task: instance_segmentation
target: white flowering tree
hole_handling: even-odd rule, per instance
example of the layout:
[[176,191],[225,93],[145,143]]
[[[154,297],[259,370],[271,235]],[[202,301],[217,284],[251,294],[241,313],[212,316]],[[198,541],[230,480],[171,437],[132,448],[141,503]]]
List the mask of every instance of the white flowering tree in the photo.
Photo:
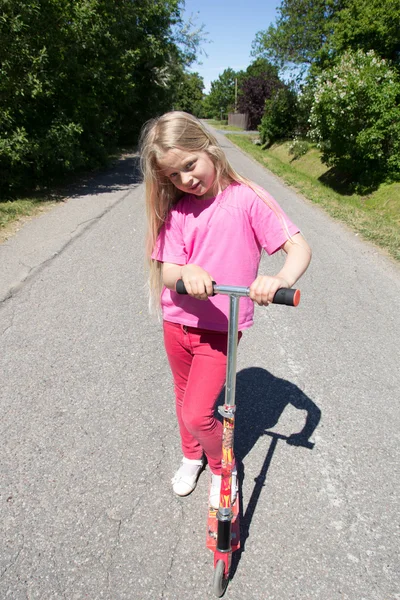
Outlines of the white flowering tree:
[[317,77],[310,117],[310,136],[321,150],[325,164],[336,167],[357,182],[368,184],[385,179],[400,179],[400,80],[397,73],[388,62],[378,57],[374,51],[365,52],[359,51],[344,53],[337,65],[324,71]]

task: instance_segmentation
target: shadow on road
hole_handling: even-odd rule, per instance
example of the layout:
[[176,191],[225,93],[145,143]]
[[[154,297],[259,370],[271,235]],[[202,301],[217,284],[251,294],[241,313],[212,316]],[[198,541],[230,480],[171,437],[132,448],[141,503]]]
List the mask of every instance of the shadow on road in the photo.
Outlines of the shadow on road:
[[[235,452],[238,470],[240,493],[242,499],[241,486],[244,476],[243,459],[249,453],[260,437],[268,436],[270,442],[268,450],[259,474],[255,479],[255,484],[250,498],[245,510],[242,504],[240,509],[241,549],[233,554],[230,577],[233,578],[245,548],[246,541],[250,534],[251,523],[261,494],[265,484],[269,468],[277,445],[279,441],[295,446],[299,446],[309,449],[313,449],[314,445],[309,439],[318,425],[321,417],[321,411],[316,404],[295,385],[286,380],[278,378],[262,368],[250,368],[240,371],[237,375],[236,390],[236,405]],[[289,404],[306,413],[305,423],[301,431],[295,432],[288,436],[268,430],[276,426],[282,413]]]
[[108,168],[104,171],[93,174],[87,179],[83,178],[77,183],[68,188],[68,195],[74,197],[106,193],[110,193],[128,188],[141,182],[142,178],[140,170],[139,156],[130,154],[119,158]]

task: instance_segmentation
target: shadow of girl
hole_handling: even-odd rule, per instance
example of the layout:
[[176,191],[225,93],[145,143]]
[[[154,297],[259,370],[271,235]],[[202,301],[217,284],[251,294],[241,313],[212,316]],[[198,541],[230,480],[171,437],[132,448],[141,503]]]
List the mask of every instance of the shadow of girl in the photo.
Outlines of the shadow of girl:
[[312,449],[313,445],[309,440],[321,419],[321,412],[315,403],[294,384],[286,380],[275,377],[265,369],[253,367],[241,371],[237,374],[236,385],[236,401],[237,407],[236,414],[237,428],[235,428],[235,455],[240,463],[257,442],[260,437],[277,424],[286,407],[290,404],[299,410],[305,411],[306,415],[305,423],[301,431],[292,433],[289,437],[276,434],[279,438],[284,439],[287,443]]
[[[321,417],[321,411],[315,403],[295,385],[286,380],[278,378],[262,368],[255,367],[242,370],[237,374],[236,385],[236,400],[235,453],[239,477],[239,483],[243,481],[244,474],[242,461],[261,437],[266,435],[271,438],[263,464],[259,474],[255,479],[255,484],[245,511],[241,504],[240,511],[241,549],[234,553],[231,571],[232,578],[239,563],[241,554],[244,550],[246,541],[249,536],[251,522],[260,496],[266,480],[267,475],[278,441],[282,440],[291,445],[312,449],[314,445],[309,439],[318,425]],[[288,436],[268,431],[277,424],[283,412],[289,404],[300,410],[305,411],[306,416],[304,425],[300,431],[294,432]]]

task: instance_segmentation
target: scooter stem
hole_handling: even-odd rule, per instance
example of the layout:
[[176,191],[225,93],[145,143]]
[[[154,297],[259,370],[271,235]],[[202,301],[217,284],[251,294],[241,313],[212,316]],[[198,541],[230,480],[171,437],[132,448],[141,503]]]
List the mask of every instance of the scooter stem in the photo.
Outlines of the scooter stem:
[[226,386],[225,397],[225,404],[227,407],[231,407],[235,406],[236,378],[237,350],[239,307],[239,297],[235,295],[230,295],[230,306],[228,330],[227,366]]

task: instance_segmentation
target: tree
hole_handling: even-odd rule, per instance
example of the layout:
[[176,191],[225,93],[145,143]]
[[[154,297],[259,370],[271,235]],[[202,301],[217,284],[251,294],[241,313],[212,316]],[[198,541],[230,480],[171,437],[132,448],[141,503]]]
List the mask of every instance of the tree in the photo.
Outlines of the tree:
[[367,52],[374,50],[377,55],[390,61],[396,70],[400,71],[400,40],[399,35],[400,9],[400,0],[282,0],[276,22],[265,31],[258,32],[253,43],[253,55],[261,57],[265,57],[280,68],[295,66],[299,69],[296,73],[299,87],[297,132],[304,135],[309,128],[308,117],[315,92],[316,79],[321,72],[339,63],[344,52],[361,50]]
[[211,82],[211,89],[209,94],[207,97],[207,105],[208,111],[212,112],[212,116],[215,118],[221,118],[221,115],[226,117],[227,114],[234,111],[235,103],[235,81],[237,74],[232,68],[226,68],[216,81]]
[[181,21],[181,0],[143,0],[139,2],[106,0],[0,0],[0,165],[1,195],[9,194],[23,184],[41,182],[74,169],[92,166],[103,162],[109,149],[121,142],[133,142],[144,120],[172,107],[177,82],[182,78],[182,69],[191,63],[201,36],[201,30],[193,31]]
[[174,104],[175,110],[181,110],[192,114],[195,116],[200,117],[202,112],[202,106],[204,83],[203,78],[197,73],[183,73],[181,82],[178,84],[176,98]]
[[272,79],[278,79],[279,70],[276,66],[272,64],[266,59],[262,57],[259,57],[250,64],[245,71],[240,72],[240,82],[248,77],[268,76]]
[[241,74],[239,81],[238,108],[239,112],[248,114],[249,118],[248,125],[249,129],[256,129],[260,123],[264,112],[266,100],[270,98],[283,85],[278,78],[278,72],[277,68],[264,59],[258,59],[251,64],[247,69],[245,73]]
[[307,68],[313,66],[314,70],[320,70],[333,65],[344,51],[361,49],[366,52],[373,49],[382,57],[399,64],[400,48],[399,30],[400,14],[400,0],[283,0],[278,10],[279,14],[275,24],[270,26],[267,30],[258,32],[253,43],[253,55],[266,58],[281,68],[286,64],[291,63]]
[[[209,95],[204,95],[203,98],[201,108],[201,115],[200,115],[202,118],[211,119],[215,117],[215,111],[213,107],[211,105],[209,99]],[[217,117],[220,118],[220,116]]]
[[374,51],[365,52],[359,51],[344,53],[338,65],[324,71],[317,78],[310,118],[311,129],[310,136],[322,151],[323,161],[330,166],[337,167],[341,173],[351,176],[352,180],[366,186],[386,178],[400,179],[400,78],[396,71],[384,60],[379,58]]
[[264,113],[259,126],[260,138],[263,145],[270,146],[275,142],[289,137],[293,134],[297,123],[297,110],[298,106],[296,93],[289,86],[281,86],[265,103]]
[[400,68],[400,38],[399,34],[400,12],[400,0],[349,0],[339,13],[329,41],[330,55],[337,56],[350,49],[367,51],[372,50],[381,57],[391,61]]
[[292,63],[300,65],[311,65],[316,59],[321,49],[324,45],[332,30],[334,19],[346,0],[283,0],[278,10],[279,14],[275,25],[271,25],[267,30],[258,32],[253,43],[253,55],[264,57],[280,68],[286,63]]

